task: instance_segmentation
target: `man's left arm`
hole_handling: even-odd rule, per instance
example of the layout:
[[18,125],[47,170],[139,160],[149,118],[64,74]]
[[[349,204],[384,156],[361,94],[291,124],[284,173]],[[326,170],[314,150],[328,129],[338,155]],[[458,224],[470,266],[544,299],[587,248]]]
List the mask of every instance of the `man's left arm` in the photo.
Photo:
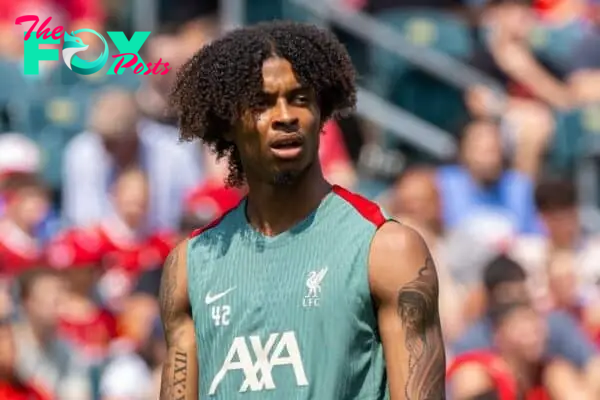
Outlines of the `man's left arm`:
[[435,266],[428,249],[420,235],[410,228],[399,223],[389,222],[380,228],[373,241],[369,259],[369,276],[371,291],[377,307],[378,325],[384,349],[391,400],[436,400],[445,399],[445,352],[438,311],[438,280]]

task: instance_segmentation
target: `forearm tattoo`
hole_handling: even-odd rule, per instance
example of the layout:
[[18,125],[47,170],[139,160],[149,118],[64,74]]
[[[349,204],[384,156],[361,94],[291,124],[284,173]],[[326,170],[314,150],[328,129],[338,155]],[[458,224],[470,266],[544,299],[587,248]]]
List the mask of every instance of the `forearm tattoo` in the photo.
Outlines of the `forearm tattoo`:
[[[161,313],[161,317],[165,333],[168,334],[169,330],[168,322],[172,319],[176,311],[175,308],[175,299],[174,297],[177,285],[177,274],[178,252],[179,251],[175,250],[170,253],[165,262],[163,269],[159,291],[159,304]],[[167,340],[169,339],[167,335]]]
[[174,398],[177,400],[185,400],[186,396],[186,386],[188,371],[188,363],[187,365],[188,356],[185,352],[177,351],[176,350],[174,359],[173,380],[173,386]]
[[398,312],[402,322],[405,334],[405,345],[409,355],[408,375],[405,384],[405,396],[407,400],[436,400],[445,399],[445,354],[439,319],[438,300],[439,286],[433,260],[429,256],[415,279],[402,287],[398,294]]
[[175,302],[174,297],[177,286],[177,274],[178,252],[174,250],[167,259],[164,266],[159,295],[159,300],[162,320],[168,347],[170,351],[163,369],[160,398],[162,400],[185,400],[186,396],[188,372],[188,354],[178,348],[181,336],[181,331],[178,326],[172,324],[172,320],[176,312]]

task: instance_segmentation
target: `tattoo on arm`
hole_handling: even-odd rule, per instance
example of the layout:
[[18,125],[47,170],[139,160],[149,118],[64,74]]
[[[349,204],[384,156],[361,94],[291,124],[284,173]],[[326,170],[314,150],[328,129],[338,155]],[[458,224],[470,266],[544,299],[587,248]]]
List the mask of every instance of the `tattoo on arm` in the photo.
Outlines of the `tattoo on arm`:
[[159,304],[161,312],[161,316],[165,333],[168,333],[168,321],[172,318],[175,313],[175,301],[174,296],[177,284],[177,274],[178,252],[179,251],[175,250],[170,253],[165,262],[163,269],[163,273],[159,290]]
[[436,400],[445,399],[445,353],[439,320],[438,301],[439,286],[433,261],[429,255],[415,279],[402,287],[398,294],[397,302],[398,312],[402,322],[405,334],[405,345],[409,355],[408,375],[405,384],[405,396],[407,400]]
[[182,333],[173,322],[177,312],[174,295],[177,288],[177,274],[178,252],[173,250],[166,261],[163,270],[159,294],[159,302],[161,311],[161,315],[169,352],[163,370],[160,397],[161,400],[185,400],[187,395],[188,363],[188,356],[187,352],[180,350],[180,341]]
[[187,362],[188,356],[185,352],[177,351],[175,353],[173,375],[173,385],[174,398],[177,400],[185,400],[186,394],[187,368]]

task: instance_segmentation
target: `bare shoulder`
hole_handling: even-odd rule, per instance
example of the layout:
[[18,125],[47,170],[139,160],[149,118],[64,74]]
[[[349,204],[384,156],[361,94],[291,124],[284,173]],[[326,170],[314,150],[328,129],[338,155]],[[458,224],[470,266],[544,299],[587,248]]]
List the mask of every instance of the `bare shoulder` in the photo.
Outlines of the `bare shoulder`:
[[437,297],[437,286],[438,286],[436,269],[426,244],[422,237],[413,229],[405,225],[394,222],[388,222],[381,227],[375,235],[371,247],[369,258],[369,278],[372,293],[377,301],[397,297],[399,288],[418,281],[425,285],[431,286]]
[[181,312],[186,310],[189,306],[189,302],[187,292],[187,265],[186,258],[188,240],[186,239],[178,244],[169,254],[164,264],[163,269],[159,293],[159,300],[163,321],[165,323],[170,320],[177,317]]
[[172,249],[166,259],[163,268],[163,281],[165,280],[169,281],[175,278],[179,278],[179,279],[183,276],[187,275],[186,270],[186,259],[187,251],[188,239],[185,239]]

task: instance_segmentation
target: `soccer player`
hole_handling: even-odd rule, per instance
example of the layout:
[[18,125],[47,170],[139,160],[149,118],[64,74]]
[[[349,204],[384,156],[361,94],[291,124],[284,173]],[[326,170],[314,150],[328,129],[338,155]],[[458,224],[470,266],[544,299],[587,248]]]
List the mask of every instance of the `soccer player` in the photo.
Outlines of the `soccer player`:
[[233,185],[248,184],[248,194],[239,205],[180,244],[165,261],[159,301],[169,350],[162,377],[161,400],[209,398],[228,399],[377,399],[444,400],[445,358],[438,313],[438,283],[435,267],[425,243],[415,231],[384,216],[377,205],[338,186],[331,186],[323,177],[318,158],[320,131],[326,121],[352,109],[356,100],[355,73],[347,52],[331,34],[314,26],[288,22],[272,22],[236,30],[200,50],[181,70],[173,93],[183,139],[200,139],[229,162],[228,182]]

